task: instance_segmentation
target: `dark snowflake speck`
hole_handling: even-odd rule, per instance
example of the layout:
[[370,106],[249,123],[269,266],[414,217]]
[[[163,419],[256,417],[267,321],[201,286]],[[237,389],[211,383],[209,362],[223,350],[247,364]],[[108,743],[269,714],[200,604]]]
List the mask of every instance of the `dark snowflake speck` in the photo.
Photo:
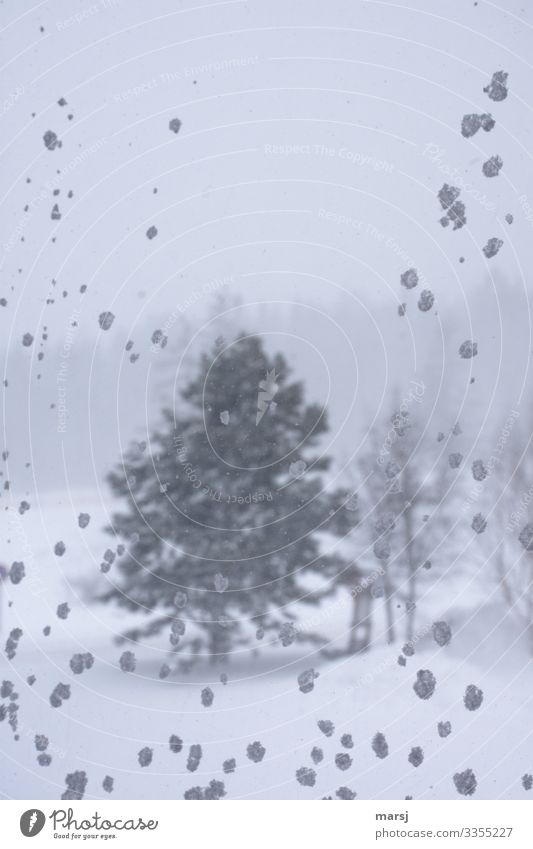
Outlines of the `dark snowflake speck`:
[[483,164],[482,169],[483,173],[486,177],[490,178],[498,176],[499,172],[503,166],[503,161],[500,156],[496,155],[491,157]]
[[324,756],[323,750],[320,748],[315,746],[311,751],[311,758],[314,764],[318,764],[323,760]]
[[302,767],[296,771],[296,778],[299,783],[303,786],[313,787],[316,782],[316,772],[312,768]]
[[476,513],[473,518],[471,526],[474,531],[479,534],[483,533],[486,529],[487,525],[487,522],[485,518],[481,513]]
[[417,673],[417,679],[414,684],[413,688],[418,697],[424,700],[429,699],[434,693],[436,685],[436,678],[430,670],[419,670]]
[[432,624],[433,637],[435,641],[439,646],[443,646],[447,645],[450,641],[452,635],[450,626],[444,621],[439,621]]
[[467,769],[460,773],[455,773],[453,779],[457,792],[462,795],[469,796],[475,793],[477,786],[477,781],[475,775],[471,769]]
[[420,296],[418,303],[418,307],[420,311],[425,312],[429,311],[433,307],[435,299],[434,294],[429,290],[426,289],[421,291]]
[[187,770],[191,772],[196,771],[200,763],[202,756],[202,749],[201,745],[197,744],[193,744],[190,748],[187,763]]
[[489,238],[486,244],[483,248],[483,252],[486,258],[491,258],[497,255],[499,251],[503,245],[503,240],[499,239],[495,237]]
[[79,801],[83,799],[84,794],[87,784],[88,779],[85,771],[75,771],[75,772],[68,774],[65,779],[67,788],[61,796],[61,800],[75,800]]
[[145,767],[151,764],[153,756],[153,748],[145,747],[139,751],[138,756],[138,761],[141,767]]
[[474,685],[468,685],[466,689],[464,698],[463,699],[465,706],[468,710],[473,711],[477,710],[481,705],[483,701],[483,691]]
[[420,766],[424,759],[424,755],[423,751],[421,747],[413,747],[410,752],[408,757],[408,761],[415,767]]
[[389,749],[388,744],[385,737],[383,733],[377,732],[372,740],[371,746],[374,752],[378,758],[383,759],[387,757],[389,753]]
[[205,687],[207,688],[202,689],[201,696],[201,702],[204,707],[209,707],[213,704],[214,698],[214,691],[209,687]]
[[507,85],[508,73],[501,71],[497,71],[493,73],[491,81],[487,86],[483,88],[483,92],[487,94],[493,101],[499,102],[507,98],[508,92]]
[[254,743],[248,745],[246,751],[247,756],[252,762],[258,763],[263,760],[266,750],[259,741],[254,741]]
[[319,720],[317,723],[319,730],[327,737],[331,737],[335,731],[335,727],[333,722],[329,720]]
[[353,761],[349,754],[345,753],[338,753],[335,757],[335,763],[338,768],[343,771],[347,770],[351,766]]
[[299,688],[302,693],[306,694],[310,692],[314,689],[314,683],[315,679],[319,677],[319,673],[312,668],[306,670],[298,675],[298,684]]
[[407,289],[412,289],[418,285],[418,274],[415,268],[410,268],[401,274],[400,281],[402,286]]
[[461,344],[459,350],[459,354],[461,358],[465,359],[469,359],[476,356],[478,352],[477,347],[477,343],[467,340]]

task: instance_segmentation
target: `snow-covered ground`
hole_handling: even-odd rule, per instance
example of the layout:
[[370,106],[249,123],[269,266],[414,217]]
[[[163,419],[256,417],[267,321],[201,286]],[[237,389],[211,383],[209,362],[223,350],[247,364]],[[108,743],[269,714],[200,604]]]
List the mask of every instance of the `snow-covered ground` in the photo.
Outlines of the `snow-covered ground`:
[[[102,532],[106,504],[90,493],[76,493],[71,496],[50,496],[18,519],[11,518],[7,562],[23,558],[28,576],[18,586],[4,585],[2,641],[12,627],[20,626],[24,633],[13,661],[0,656],[0,680],[13,680],[20,704],[17,742],[6,719],[0,725],[0,793],[7,798],[58,798],[65,788],[65,775],[78,769],[88,772],[87,799],[107,796],[101,785],[106,774],[115,778],[114,798],[180,798],[192,785],[206,786],[212,778],[224,781],[228,798],[312,799],[333,796],[341,785],[357,792],[359,798],[457,798],[453,775],[472,768],[479,784],[474,798],[528,798],[520,779],[533,770],[531,721],[533,668],[518,634],[497,619],[498,628],[493,629],[487,616],[467,616],[455,624],[451,644],[439,648],[429,634],[420,639],[405,668],[396,663],[401,646],[388,647],[375,631],[376,646],[367,654],[333,662],[294,646],[242,652],[224,666],[197,666],[193,672],[159,680],[159,668],[167,659],[165,637],[135,651],[138,665],[134,673],[123,673],[117,663],[122,650],[111,638],[132,620],[112,608],[85,604],[82,587],[104,580],[98,565],[110,541]],[[438,680],[434,695],[425,701],[418,698],[412,687],[419,669],[430,669]],[[72,674],[68,663],[74,652],[92,651],[95,666],[79,675]],[[483,704],[475,711],[466,710],[462,698],[470,683],[484,690]],[[46,734],[52,761],[48,767],[38,766],[34,734]],[[72,685],[72,696],[57,709],[50,705],[49,696],[58,682]],[[312,692],[300,692],[297,675],[311,667],[320,673]],[[378,730],[388,739],[389,756],[378,760],[370,745]],[[186,769],[190,745],[201,744],[203,758],[194,774]],[[257,740],[267,749],[262,762],[254,763],[246,755],[247,746]],[[316,770],[315,786],[301,786],[295,776],[301,766]],[[412,747],[422,747],[425,761],[416,768],[407,760]],[[147,746],[153,749],[152,764],[140,767],[137,752]],[[215,693],[212,707],[203,707],[200,690],[209,685]],[[335,755],[345,752],[354,760],[344,772],[335,763]],[[168,741],[172,733],[184,740],[181,753],[170,752]],[[57,605],[66,600],[72,611],[64,622],[55,615]],[[92,514],[88,529],[80,530],[75,519],[80,511]],[[317,727],[318,720],[331,720],[336,728],[328,738]],[[450,721],[453,729],[447,739],[439,736],[436,723]],[[66,553],[60,559],[51,552],[56,541],[64,540]],[[314,765],[310,753],[315,746],[323,750],[324,760]],[[337,605],[327,627],[339,629],[340,610]],[[225,776],[222,763],[235,757],[236,771]],[[352,734],[354,746],[349,750],[340,743],[342,734]],[[33,687],[25,682],[30,674],[37,676]],[[50,624],[51,636],[43,637],[42,628]],[[229,677],[226,686],[219,681],[222,671]]]

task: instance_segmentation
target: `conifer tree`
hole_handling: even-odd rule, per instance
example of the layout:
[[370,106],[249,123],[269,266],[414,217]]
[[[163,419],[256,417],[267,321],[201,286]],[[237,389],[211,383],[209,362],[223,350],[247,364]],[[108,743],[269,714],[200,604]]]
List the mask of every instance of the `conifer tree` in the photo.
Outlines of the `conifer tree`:
[[228,345],[219,339],[211,352],[202,356],[196,376],[182,389],[175,410],[164,409],[161,424],[145,445],[132,445],[108,479],[114,494],[126,503],[123,510],[114,514],[110,531],[122,539],[127,550],[109,575],[111,587],[100,597],[146,616],[145,627],[131,629],[126,636],[134,640],[167,629],[172,650],[189,659],[200,654],[217,658],[266,634],[289,644],[295,638],[319,639],[293,625],[299,603],[316,604],[331,590],[330,578],[345,566],[333,543],[357,521],[349,491],[327,488],[325,477],[331,459],[320,454],[320,439],[327,430],[326,411],[317,404],[305,404],[302,382],[291,382],[287,363],[281,354],[269,358],[259,337],[242,335]]

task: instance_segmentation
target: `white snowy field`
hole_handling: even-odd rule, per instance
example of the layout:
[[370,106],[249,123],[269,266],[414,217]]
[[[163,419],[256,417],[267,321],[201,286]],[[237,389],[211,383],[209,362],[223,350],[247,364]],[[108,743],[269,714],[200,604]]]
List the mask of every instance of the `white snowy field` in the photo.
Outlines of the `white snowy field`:
[[[401,799],[408,795],[420,800],[458,798],[453,782],[454,773],[472,768],[479,784],[474,798],[527,798],[520,777],[531,770],[533,761],[531,665],[523,672],[505,663],[485,673],[469,662],[459,665],[442,651],[417,654],[404,669],[397,666],[395,650],[385,648],[335,666],[322,663],[313,693],[301,694],[295,681],[303,663],[289,660],[276,674],[262,672],[261,664],[229,669],[229,682],[225,687],[206,676],[216,694],[212,708],[201,707],[199,683],[158,681],[156,665],[141,661],[135,674],[126,676],[112,662],[112,652],[101,649],[92,670],[75,679],[68,671],[68,649],[44,655],[21,651],[12,667],[3,660],[0,674],[13,680],[20,695],[20,739],[16,743],[6,721],[1,728],[2,769],[1,791],[4,798],[60,798],[66,774],[78,769],[88,772],[87,798],[103,798],[102,781],[107,774],[115,779],[114,797],[180,799],[192,785],[206,786],[212,778],[225,781],[227,798],[284,799],[313,799],[331,795],[342,785],[356,791],[359,798]],[[437,691],[429,701],[418,700],[412,688],[418,668],[431,668],[437,679]],[[35,732],[47,734],[53,760],[49,767],[38,766],[33,740]],[[474,683],[483,689],[485,698],[478,711],[468,712],[461,701],[466,685]],[[56,710],[49,705],[48,697],[58,680],[73,684],[72,697]],[[378,730],[385,734],[391,754],[380,761],[369,745]],[[189,745],[201,743],[203,756],[196,773],[186,771]],[[296,781],[295,772],[302,766],[314,768],[317,775],[315,787],[303,787]],[[261,764],[246,759],[246,746],[258,739],[267,751]],[[426,758],[416,769],[407,760],[413,746],[421,746]],[[153,749],[153,762],[141,769],[136,754],[147,745]],[[348,751],[354,762],[345,772],[336,767],[335,755]],[[167,742],[172,733],[181,737],[185,745],[179,755],[171,752]],[[322,718],[335,722],[334,734],[327,739],[316,726]],[[437,722],[450,720],[453,730],[447,739],[438,737]],[[309,755],[314,745],[324,750],[324,761],[314,766]],[[222,762],[235,757],[236,773],[223,775]],[[339,737],[352,733],[354,749],[344,749]],[[23,682],[29,671],[38,677],[32,689]]]
[[[224,780],[227,798],[310,799],[334,796],[338,787],[349,787],[361,798],[403,799],[407,795],[419,800],[457,798],[453,774],[472,768],[478,782],[474,798],[528,798],[520,778],[533,771],[533,732],[531,726],[533,667],[517,631],[486,609],[477,619],[468,614],[454,624],[451,644],[440,649],[427,634],[403,668],[396,663],[402,644],[386,646],[376,626],[374,647],[369,653],[332,663],[311,650],[276,647],[238,653],[229,664],[196,667],[192,673],[159,680],[159,667],[168,659],[165,635],[143,647],[114,645],[112,637],[133,620],[111,608],[85,604],[80,587],[104,580],[98,565],[110,540],[100,531],[106,520],[104,505],[90,493],[36,501],[20,519],[12,518],[6,560],[24,559],[27,575],[19,585],[4,584],[2,644],[13,626],[23,630],[16,656],[10,663],[3,651],[0,657],[0,680],[12,681],[19,698],[17,742],[6,718],[0,725],[0,792],[3,798],[60,798],[67,774],[82,769],[89,776],[85,798],[108,797],[101,785],[106,774],[114,778],[114,798],[180,799],[190,786],[207,786],[212,779]],[[412,687],[419,669],[430,669],[438,680],[434,695],[425,701],[418,698]],[[72,673],[68,663],[74,652],[93,652],[95,665],[78,676]],[[52,762],[47,768],[38,765],[34,734],[47,735]],[[482,688],[485,697],[477,711],[466,710],[462,699],[469,684]],[[71,697],[58,708],[51,707],[48,697],[59,682],[72,685]],[[117,661],[124,648],[134,648],[138,663],[135,673],[122,673]],[[300,693],[297,676],[311,666],[320,674],[311,693]],[[376,732],[384,733],[389,747],[389,756],[379,760],[370,746]],[[190,745],[202,746],[202,759],[194,774],[186,769]],[[257,740],[267,749],[262,761],[256,764],[246,757],[247,746]],[[315,786],[302,786],[295,777],[301,766],[316,770]],[[325,617],[329,629],[342,631],[342,607],[336,606],[334,616]],[[407,760],[412,747],[422,747],[425,760],[416,768]],[[91,524],[84,532],[78,528],[75,516],[83,510],[91,513]],[[200,690],[209,685],[215,693],[212,707],[202,707]],[[146,746],[154,750],[151,765],[140,767],[137,755]],[[334,762],[336,754],[347,753],[354,760],[344,772]],[[167,742],[173,733],[184,741],[181,753],[172,753]],[[58,604],[67,600],[71,613],[64,622],[54,614]],[[317,727],[318,720],[331,720],[336,728],[328,738]],[[450,721],[453,729],[447,738],[439,737],[437,723]],[[67,550],[60,559],[51,552],[56,541],[63,540]],[[314,746],[323,750],[324,760],[314,765],[310,755]],[[225,775],[221,764],[234,757],[236,772]],[[345,748],[339,740],[343,734],[352,734],[354,748]],[[28,675],[37,676],[32,687],[25,682]],[[51,624],[50,636],[44,637],[41,629]],[[222,671],[229,677],[226,686],[219,681]]]

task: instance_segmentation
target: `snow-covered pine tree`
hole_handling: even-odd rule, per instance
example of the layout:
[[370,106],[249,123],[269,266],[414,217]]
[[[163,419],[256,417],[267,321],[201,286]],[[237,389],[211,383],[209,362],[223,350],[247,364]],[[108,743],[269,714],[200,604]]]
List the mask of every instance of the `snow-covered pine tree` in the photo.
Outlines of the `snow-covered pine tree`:
[[180,393],[176,411],[164,409],[160,428],[151,435],[147,446],[131,445],[121,464],[108,476],[113,492],[126,502],[124,511],[114,514],[110,531],[125,541],[126,553],[117,562],[115,578],[101,598],[146,615],[146,625],[126,633],[132,640],[167,629],[173,650],[188,659],[200,654],[216,658],[267,633],[280,636],[285,646],[295,637],[314,640],[318,636],[292,625],[299,603],[316,604],[331,590],[327,579],[346,566],[339,554],[325,550],[337,536],[349,531],[357,520],[350,493],[342,489],[328,490],[324,475],[331,462],[316,451],[321,437],[327,431],[326,410],[315,404],[305,405],[302,382],[289,382],[289,369],[282,354],[269,359],[259,337],[242,335],[228,345],[219,339],[211,353],[203,355],[196,376]]

